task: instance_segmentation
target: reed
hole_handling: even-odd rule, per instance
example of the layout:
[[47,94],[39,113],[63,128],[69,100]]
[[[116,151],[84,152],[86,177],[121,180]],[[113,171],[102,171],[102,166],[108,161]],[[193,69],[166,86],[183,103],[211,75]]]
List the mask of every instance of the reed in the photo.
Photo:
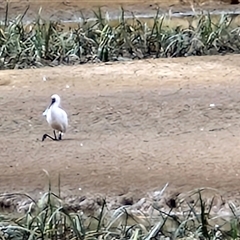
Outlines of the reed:
[[[121,206],[115,209],[110,209],[105,199],[102,199],[101,204],[90,214],[80,209],[71,208],[60,196],[52,191],[50,180],[49,183],[49,189],[40,199],[36,200],[26,194],[22,194],[22,198],[28,198],[28,207],[24,213],[17,217],[11,217],[11,215],[2,213],[0,219],[0,235],[1,239],[61,239],[137,239],[145,240],[156,239],[212,239],[239,239],[239,207],[237,207],[231,202],[226,203],[221,197],[217,190],[206,188],[196,189],[189,192],[180,194],[174,198],[170,198],[166,206],[164,208],[161,203],[166,197],[165,191],[167,185],[152,199],[147,211],[140,210],[138,202],[138,210],[132,205]],[[212,192],[212,197],[205,198],[205,192]],[[4,194],[4,198],[11,198],[15,194]]]
[[[107,14],[104,14],[100,9],[94,12],[96,19],[95,21],[90,21],[83,16],[76,26],[67,28],[60,22],[47,21],[41,17],[41,8],[35,20],[27,26],[23,24],[23,19],[28,9],[22,14],[18,16],[11,22],[8,18],[8,7],[6,7],[5,21],[0,25],[0,69],[28,68],[33,67],[40,67],[48,65],[53,66],[61,64],[78,64],[97,61],[117,61],[125,58],[130,59],[158,58],[165,57],[183,57],[195,55],[204,55],[234,53],[239,53],[240,49],[239,32],[239,28],[233,28],[231,24],[233,17],[226,14],[221,15],[217,21],[213,21],[211,15],[197,15],[189,22],[188,27],[166,27],[165,21],[172,21],[167,17],[161,15],[158,9],[151,26],[142,20],[132,14],[132,19],[126,19],[124,8],[120,9],[119,19],[117,23],[113,25]],[[192,24],[194,20],[196,24]]]

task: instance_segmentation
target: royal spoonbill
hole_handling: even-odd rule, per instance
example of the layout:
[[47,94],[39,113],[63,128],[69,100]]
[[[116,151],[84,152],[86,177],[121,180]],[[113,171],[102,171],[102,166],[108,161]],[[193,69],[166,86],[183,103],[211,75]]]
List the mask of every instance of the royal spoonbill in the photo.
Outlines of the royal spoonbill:
[[[45,134],[43,135],[42,140],[43,141],[48,137],[53,140],[57,141],[62,139],[62,134],[65,133],[68,125],[68,118],[67,114],[60,106],[61,99],[60,99],[59,95],[55,94],[51,96],[51,103],[48,108],[44,111],[43,115],[46,116],[46,119],[49,124],[53,129],[54,137],[49,136],[51,135]],[[59,132],[59,134],[58,138],[57,138],[55,130]]]

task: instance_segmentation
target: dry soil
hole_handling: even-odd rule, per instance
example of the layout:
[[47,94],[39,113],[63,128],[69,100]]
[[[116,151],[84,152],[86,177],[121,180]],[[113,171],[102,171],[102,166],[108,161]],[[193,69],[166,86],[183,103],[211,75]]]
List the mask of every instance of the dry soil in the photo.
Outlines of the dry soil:
[[[165,183],[169,182],[169,187],[175,191],[184,191],[203,186],[214,187],[230,194],[238,194],[240,177],[240,93],[240,73],[240,55],[230,55],[226,56],[196,57],[121,62],[104,64],[90,64],[74,66],[61,66],[53,68],[48,67],[40,69],[18,70],[6,70],[0,72],[0,103],[1,107],[0,128],[0,192],[25,191],[30,193],[42,191],[48,184],[44,169],[49,172],[53,186],[57,186],[58,173],[61,177],[61,189],[66,193],[72,194],[99,193],[110,195],[133,193],[136,197],[161,188]],[[62,105],[68,113],[70,126],[63,140],[59,142],[48,140],[41,142],[43,133],[53,134],[42,114],[48,104],[53,93],[58,93],[62,98]]]
[[[48,184],[43,169],[47,170],[51,176],[53,185],[57,187],[57,177],[60,173],[62,190],[76,194],[81,193],[105,193],[109,195],[130,193],[141,194],[161,188],[167,181],[172,189],[183,191],[198,187],[207,186],[230,192],[239,191],[240,169],[239,155],[240,151],[240,108],[239,55],[229,56],[195,57],[122,62],[107,64],[91,64],[50,68],[22,70],[8,70],[0,72],[0,98],[1,102],[0,139],[1,156],[0,165],[0,191],[40,191]],[[68,111],[70,127],[63,140],[59,142],[48,140],[41,142],[41,138],[44,133],[53,133],[42,114],[48,104],[53,93],[58,93],[62,98],[62,106]]]

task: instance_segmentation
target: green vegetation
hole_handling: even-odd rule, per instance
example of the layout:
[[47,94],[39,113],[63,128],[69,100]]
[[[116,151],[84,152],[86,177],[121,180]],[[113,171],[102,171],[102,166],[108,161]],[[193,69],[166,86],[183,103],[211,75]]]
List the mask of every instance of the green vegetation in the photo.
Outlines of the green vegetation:
[[66,29],[66,27],[59,22],[47,21],[41,18],[41,9],[35,21],[26,26],[23,21],[23,19],[27,11],[12,21],[8,20],[8,8],[6,8],[6,16],[0,27],[0,69],[5,69],[39,67],[47,65],[70,64],[77,64],[89,62],[96,60],[105,61],[116,61],[125,58],[129,58],[144,59],[142,58],[178,57],[194,55],[202,55],[232,53],[239,53],[240,49],[239,28],[234,28],[230,25],[234,17],[226,15],[221,15],[217,22],[209,15],[194,16],[193,19],[198,21],[193,27],[192,20],[187,28],[179,27],[165,27],[164,21],[171,21],[171,18],[161,15],[158,10],[151,26],[142,20],[132,15],[132,19],[126,19],[124,9],[120,11],[119,21],[113,26],[107,16],[105,17],[101,10],[94,12],[97,21],[89,21],[83,16],[77,27]]
[[[30,196],[22,195],[28,198],[26,211],[20,214],[1,212],[0,217],[0,239],[81,239],[129,239],[133,240],[168,239],[220,239],[240,239],[239,207],[230,202],[226,203],[218,192],[212,189],[199,189],[167,199],[165,195],[166,186],[152,198],[150,204],[144,206],[144,201],[115,208],[110,208],[106,200],[102,199],[98,201],[98,207],[90,212],[82,209],[80,204],[74,207],[61,198],[60,192],[54,193],[49,182],[49,190],[36,201]],[[0,28],[0,69],[17,68],[25,68],[33,66],[40,67],[46,65],[83,63],[97,59],[104,61],[118,60],[119,56],[132,58],[163,57],[177,57],[193,55],[203,55],[230,52],[238,52],[240,48],[239,29],[231,29],[230,25],[232,18],[226,15],[222,15],[217,23],[213,22],[210,15],[198,16],[197,26],[193,26],[189,22],[189,27],[185,29],[178,27],[173,29],[163,27],[164,17],[157,12],[151,27],[133,16],[130,22],[125,20],[123,8],[117,26],[112,26],[109,20],[103,17],[101,11],[95,13],[97,22],[90,22],[83,18],[77,28],[65,30],[61,23],[44,21],[39,14],[36,21],[25,27],[23,21],[24,14],[18,17],[12,22],[8,21],[7,10],[5,19]],[[204,197],[205,191],[212,192],[212,197]],[[0,196],[9,199],[10,195],[5,194]]]
[[[38,201],[34,201],[30,196],[23,195],[29,199],[25,212],[19,217],[10,217],[9,214],[4,213],[0,215],[0,239],[7,239],[68,239],[130,239],[134,240],[141,239],[147,240],[154,239],[212,239],[240,239],[239,216],[239,212],[237,207],[232,202],[227,204],[216,190],[212,189],[200,189],[166,199],[165,192],[167,185],[152,198],[150,204],[144,206],[144,201],[141,200],[133,205],[124,205],[120,207],[110,209],[105,199],[98,200],[98,207],[91,211],[91,213],[82,210],[80,204],[74,207],[64,202],[59,195],[52,192],[50,183],[49,189]],[[211,193],[212,197],[205,198],[205,192]],[[15,194],[3,195],[7,199]]]

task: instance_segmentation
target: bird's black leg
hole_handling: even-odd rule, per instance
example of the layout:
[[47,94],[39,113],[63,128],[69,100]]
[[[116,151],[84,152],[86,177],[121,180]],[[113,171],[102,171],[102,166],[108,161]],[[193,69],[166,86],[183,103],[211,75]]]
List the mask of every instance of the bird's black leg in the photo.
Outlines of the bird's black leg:
[[55,140],[57,140],[56,133],[54,129],[53,131]]
[[47,137],[55,141],[58,139],[54,138],[47,134],[44,134],[42,138],[42,141],[44,141]]
[[60,131],[58,140],[62,140],[62,133]]
[[57,141],[58,140],[56,136],[55,130],[53,130],[54,136],[54,138],[47,134],[44,134],[42,138],[42,141],[44,141],[47,137],[55,141]]

